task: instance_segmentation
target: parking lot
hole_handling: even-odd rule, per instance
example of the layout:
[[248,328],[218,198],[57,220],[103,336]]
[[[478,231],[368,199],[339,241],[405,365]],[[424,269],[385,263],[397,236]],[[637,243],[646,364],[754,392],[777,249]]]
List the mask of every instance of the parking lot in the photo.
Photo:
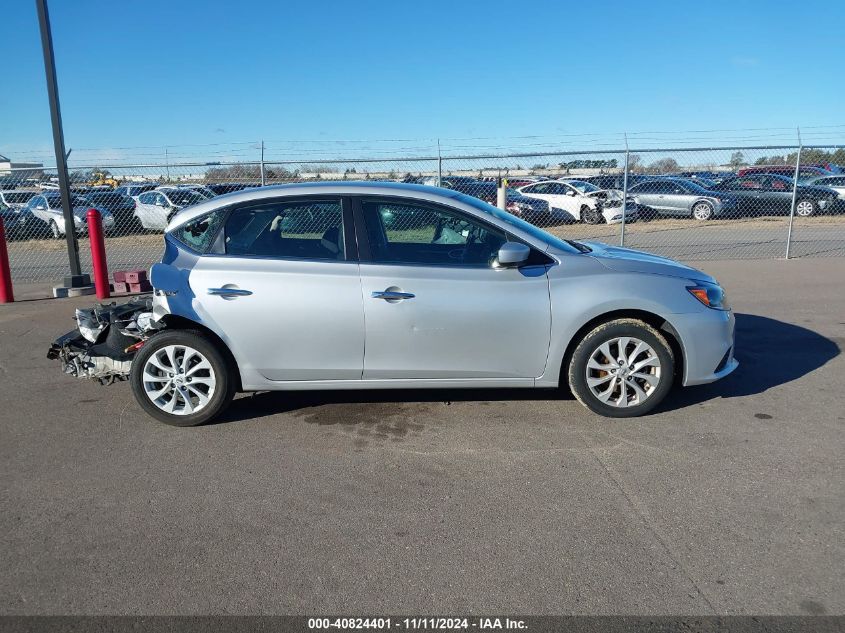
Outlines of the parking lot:
[[845,611],[845,477],[842,466],[845,419],[845,258],[707,262],[700,266],[725,284],[737,314],[737,371],[721,383],[678,391],[655,414],[628,421],[594,417],[567,394],[519,391],[322,393],[240,395],[220,423],[187,430],[154,423],[134,404],[127,382],[108,387],[67,377],[44,355],[53,337],[72,328],[73,308],[91,304],[91,299],[27,301],[0,307],[1,500],[0,513],[0,612],[7,614],[393,613],[670,614],[831,614]]

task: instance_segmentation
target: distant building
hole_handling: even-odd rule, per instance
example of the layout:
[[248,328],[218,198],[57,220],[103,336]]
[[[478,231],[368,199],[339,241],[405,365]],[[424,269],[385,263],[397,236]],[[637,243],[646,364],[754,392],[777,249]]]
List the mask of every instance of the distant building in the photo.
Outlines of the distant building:
[[16,179],[20,179],[35,178],[40,179],[43,175],[43,164],[31,162],[14,162],[5,156],[0,155],[0,177],[12,177]]

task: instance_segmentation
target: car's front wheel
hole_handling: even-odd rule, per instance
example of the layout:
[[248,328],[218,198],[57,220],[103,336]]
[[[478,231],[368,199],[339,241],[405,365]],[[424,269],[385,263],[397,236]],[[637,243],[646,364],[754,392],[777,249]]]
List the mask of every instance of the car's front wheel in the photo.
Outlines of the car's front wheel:
[[696,220],[703,221],[711,219],[714,213],[714,208],[709,202],[703,201],[699,201],[692,207],[692,215]]
[[221,413],[234,397],[234,384],[226,358],[212,341],[199,332],[188,330],[166,330],[150,338],[139,351],[133,360],[130,377],[133,393],[140,406],[150,415],[160,421],[173,426],[195,426],[211,420]]
[[599,223],[601,219],[601,215],[599,211],[595,208],[585,205],[581,207],[581,217],[583,222],[590,225],[595,225]]
[[808,217],[817,213],[817,204],[811,199],[800,199],[796,202],[795,211],[796,215],[803,217]]
[[674,377],[674,355],[671,347],[664,336],[654,328],[642,321],[634,319],[617,319],[598,325],[584,337],[573,352],[568,369],[568,380],[571,391],[581,403],[594,412],[607,417],[635,417],[649,412],[663,400],[671,389]]

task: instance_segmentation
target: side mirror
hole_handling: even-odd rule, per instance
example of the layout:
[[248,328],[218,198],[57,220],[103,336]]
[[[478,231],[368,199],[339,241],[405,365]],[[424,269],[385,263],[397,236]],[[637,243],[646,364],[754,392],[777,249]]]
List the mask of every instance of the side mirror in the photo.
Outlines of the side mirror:
[[572,197],[576,196],[575,195],[575,192],[568,188],[565,195]]
[[505,242],[500,248],[495,262],[495,266],[504,268],[517,267],[527,261],[530,255],[530,247],[524,244],[515,242]]

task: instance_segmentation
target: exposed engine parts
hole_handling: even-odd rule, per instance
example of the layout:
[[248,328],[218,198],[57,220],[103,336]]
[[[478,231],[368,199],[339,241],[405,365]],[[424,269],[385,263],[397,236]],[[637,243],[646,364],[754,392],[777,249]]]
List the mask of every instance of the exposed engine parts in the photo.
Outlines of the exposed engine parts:
[[57,359],[62,362],[64,372],[77,377],[95,379],[102,384],[111,384],[116,381],[128,379],[134,354],[152,334],[165,327],[153,320],[152,297],[140,297],[123,304],[101,304],[88,309],[76,309],[77,329],[58,338],[52,345],[46,356],[50,359]]

